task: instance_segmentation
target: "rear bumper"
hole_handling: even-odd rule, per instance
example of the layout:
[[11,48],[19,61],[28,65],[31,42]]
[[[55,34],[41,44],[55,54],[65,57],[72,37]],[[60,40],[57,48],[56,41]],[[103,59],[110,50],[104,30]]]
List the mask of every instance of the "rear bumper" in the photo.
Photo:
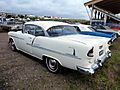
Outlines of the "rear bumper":
[[91,64],[91,68],[86,68],[79,66],[77,66],[77,70],[82,73],[87,74],[94,74],[96,70],[100,68],[107,59],[111,57],[111,52],[107,52],[107,53],[104,58],[100,60],[98,58],[98,62],[92,65]]

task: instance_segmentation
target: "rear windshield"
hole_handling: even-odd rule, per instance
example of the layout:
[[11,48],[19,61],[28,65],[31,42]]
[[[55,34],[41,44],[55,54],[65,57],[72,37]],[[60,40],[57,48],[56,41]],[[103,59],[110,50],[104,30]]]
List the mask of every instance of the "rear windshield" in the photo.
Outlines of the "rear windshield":
[[77,29],[71,26],[53,26],[55,27],[51,27],[51,28],[47,30],[47,34],[48,32],[49,36],[54,37],[66,35],[71,35],[80,33],[76,30]]

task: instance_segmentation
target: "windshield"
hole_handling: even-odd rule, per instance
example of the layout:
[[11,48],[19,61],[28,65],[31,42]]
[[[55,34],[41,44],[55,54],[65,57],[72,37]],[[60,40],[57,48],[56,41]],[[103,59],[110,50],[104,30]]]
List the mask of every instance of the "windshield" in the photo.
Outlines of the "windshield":
[[106,30],[106,28],[102,26],[97,26],[97,29],[102,29]]
[[105,29],[112,29],[108,26],[104,26]]
[[98,31],[93,27],[87,27],[93,31]]
[[52,27],[49,29],[47,31],[49,35],[49,36],[54,37],[66,35],[69,35],[78,34],[78,32],[74,27],[70,26],[55,26],[53,27]]

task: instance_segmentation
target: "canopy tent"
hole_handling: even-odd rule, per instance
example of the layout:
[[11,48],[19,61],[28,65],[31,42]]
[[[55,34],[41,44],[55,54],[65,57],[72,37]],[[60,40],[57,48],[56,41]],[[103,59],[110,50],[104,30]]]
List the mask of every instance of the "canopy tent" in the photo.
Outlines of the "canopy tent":
[[86,1],[85,6],[92,7],[92,5],[94,5],[100,8],[110,12],[114,14],[116,14],[120,13],[120,0],[93,0],[88,2],[87,3]]
[[83,5],[90,7],[88,8],[92,8],[91,13],[91,18],[90,16],[91,22],[91,23],[95,20],[97,20],[99,22],[101,19],[103,22],[105,26],[109,18],[110,21],[110,18],[118,22],[120,22],[120,17],[118,17],[115,15],[120,13],[120,0],[93,0],[91,1],[87,2]]

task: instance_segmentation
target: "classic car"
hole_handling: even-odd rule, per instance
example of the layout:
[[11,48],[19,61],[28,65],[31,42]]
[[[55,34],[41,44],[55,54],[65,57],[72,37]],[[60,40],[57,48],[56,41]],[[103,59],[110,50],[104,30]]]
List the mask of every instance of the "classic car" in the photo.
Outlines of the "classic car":
[[98,26],[93,26],[93,29],[97,31],[98,32],[111,33],[116,33],[117,35],[118,38],[120,35],[120,31],[119,30],[117,31],[112,29],[108,26],[100,25],[96,25]]
[[[1,22],[1,18],[0,19],[1,24],[0,24],[0,27],[1,27],[2,31],[6,31],[9,32],[9,31],[19,31],[19,30],[22,30],[23,23],[22,22],[18,22],[18,21],[11,21],[4,18],[3,18],[4,21]],[[5,19],[5,20],[4,19]]]
[[93,30],[92,30],[90,25],[78,24],[74,24],[71,26],[73,26],[81,33],[79,34],[88,35],[97,36],[101,37],[110,38],[111,39],[111,43],[117,38],[116,33],[107,33],[97,32]]
[[24,24],[23,29],[22,31],[16,31],[18,32],[11,31],[8,33],[9,37],[9,45],[11,49],[11,50],[16,51],[14,50],[19,50],[24,52],[41,60],[45,60],[46,66],[49,71],[53,73],[58,73],[62,67],[70,68],[71,69],[90,74],[94,74],[97,68],[98,69],[104,62],[104,61],[111,57],[111,52],[108,47],[107,40],[102,38],[97,38],[90,36],[80,35],[76,29],[70,25],[66,23],[61,22],[49,21],[34,21],[32,22],[28,22]]

